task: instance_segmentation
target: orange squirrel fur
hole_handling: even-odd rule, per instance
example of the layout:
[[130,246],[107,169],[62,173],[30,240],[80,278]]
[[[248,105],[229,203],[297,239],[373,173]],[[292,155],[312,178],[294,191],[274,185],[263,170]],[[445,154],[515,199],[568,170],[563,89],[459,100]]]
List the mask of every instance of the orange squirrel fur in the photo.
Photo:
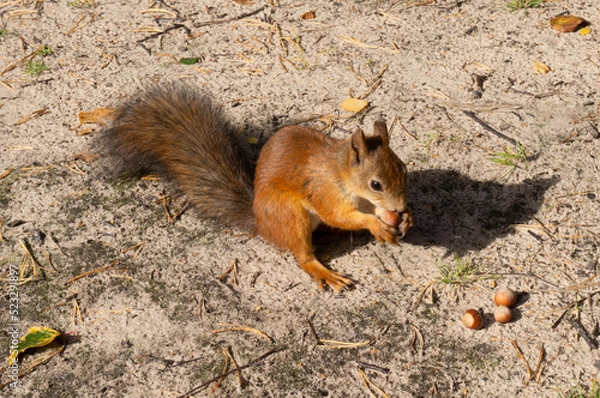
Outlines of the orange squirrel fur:
[[[338,293],[352,283],[349,279],[323,266],[313,254],[312,232],[320,223],[344,230],[368,229],[378,241],[396,244],[412,225],[412,219],[406,205],[406,167],[390,148],[387,127],[383,121],[374,122],[374,135],[366,137],[360,129],[344,140],[336,139],[304,126],[288,126],[277,131],[262,148],[255,170],[242,142],[222,113],[209,97],[182,86],[156,86],[119,108],[117,117],[103,137],[110,153],[116,157],[125,171],[159,172],[167,179],[175,182],[204,217],[213,218],[251,233],[258,233],[267,240],[294,253],[299,264],[322,289],[326,284]],[[373,213],[373,208],[397,214],[398,225],[389,225]]]

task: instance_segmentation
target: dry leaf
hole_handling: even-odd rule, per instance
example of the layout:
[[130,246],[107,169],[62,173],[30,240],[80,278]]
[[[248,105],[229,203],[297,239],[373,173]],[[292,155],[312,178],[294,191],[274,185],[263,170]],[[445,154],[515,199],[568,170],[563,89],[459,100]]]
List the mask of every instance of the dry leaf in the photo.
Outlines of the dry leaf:
[[81,124],[92,123],[103,125],[105,125],[107,122],[115,120],[117,116],[117,112],[115,108],[99,108],[89,112],[79,112],[79,120]]
[[314,19],[316,16],[314,9],[313,11],[305,12],[307,13],[302,14],[300,18],[306,20],[310,19]]
[[534,70],[535,71],[540,73],[545,74],[551,71],[551,69],[548,65],[544,64],[537,60],[533,68]]
[[359,99],[352,98],[348,98],[339,105],[340,107],[341,108],[345,110],[350,111],[357,113],[361,111],[367,107],[369,103],[366,101]]
[[550,20],[551,27],[561,32],[574,32],[586,22],[583,18],[567,15],[558,16],[554,17]]
[[74,159],[79,160],[81,160],[87,163],[92,163],[100,157],[98,154],[90,151],[83,151],[74,155]]
[[85,128],[77,129],[76,132],[78,136],[82,136],[87,135],[93,132],[94,131],[91,127],[87,127]]
[[234,0],[235,3],[242,5],[253,5],[255,2],[252,0]]
[[2,179],[6,177],[11,174],[14,170],[15,169],[10,168],[4,171],[4,172],[0,174],[0,179]]

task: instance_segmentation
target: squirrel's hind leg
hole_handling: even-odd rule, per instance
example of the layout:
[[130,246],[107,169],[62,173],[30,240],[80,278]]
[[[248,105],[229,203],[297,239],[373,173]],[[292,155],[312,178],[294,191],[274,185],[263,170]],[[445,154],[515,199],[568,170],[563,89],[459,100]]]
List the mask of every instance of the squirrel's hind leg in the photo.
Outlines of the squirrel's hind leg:
[[312,244],[312,234],[313,228],[310,213],[298,202],[287,200],[275,201],[276,195],[271,195],[267,206],[254,206],[254,211],[258,223],[259,233],[266,239],[292,252],[295,256],[301,268],[310,275],[322,290],[328,286],[338,293],[352,284],[351,280],[325,267],[314,255]]

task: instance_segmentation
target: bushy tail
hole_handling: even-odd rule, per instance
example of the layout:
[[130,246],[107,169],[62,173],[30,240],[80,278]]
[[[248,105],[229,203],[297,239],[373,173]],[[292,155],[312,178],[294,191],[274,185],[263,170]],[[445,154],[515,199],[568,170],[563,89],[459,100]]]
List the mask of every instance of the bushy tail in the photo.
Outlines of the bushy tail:
[[216,219],[254,233],[257,225],[252,211],[254,168],[243,142],[223,116],[221,108],[213,103],[209,97],[189,88],[175,85],[153,87],[122,106],[116,119],[104,136],[109,152],[117,158],[117,166],[121,171],[158,173],[168,180],[175,181],[194,206],[204,217]]

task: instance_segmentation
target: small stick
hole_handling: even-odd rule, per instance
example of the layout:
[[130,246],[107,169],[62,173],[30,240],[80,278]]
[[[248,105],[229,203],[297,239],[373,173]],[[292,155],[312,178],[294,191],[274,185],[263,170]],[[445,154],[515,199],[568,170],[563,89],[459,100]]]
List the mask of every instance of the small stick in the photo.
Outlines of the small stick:
[[418,336],[419,342],[421,347],[419,353],[420,356],[423,356],[424,352],[424,340],[422,335],[418,329],[413,325],[412,324],[410,325],[414,332],[413,339],[411,342],[411,347],[414,347],[417,338]]
[[413,306],[412,311],[415,311],[419,305],[428,288],[432,286],[432,285],[436,283],[436,280],[433,280],[427,284],[421,291],[419,294],[415,303]]
[[370,383],[366,375],[360,368],[361,367],[357,367],[357,369],[365,386],[373,398],[377,398],[377,397],[370,387]]
[[359,361],[357,361],[358,366],[361,368],[369,369],[381,372],[386,374],[390,372],[390,369],[367,363]]
[[248,326],[233,324],[219,323],[219,325],[224,326],[224,328],[211,331],[212,335],[213,334],[221,333],[231,331],[243,331],[256,334],[260,336],[273,343],[274,342],[273,338],[272,338],[265,333],[257,329]]
[[318,344],[320,343],[320,339],[317,334],[314,328],[310,319],[311,318],[306,318],[306,321],[309,326],[309,329],[312,335],[316,342],[316,344]]
[[234,357],[230,346],[229,346],[225,348],[225,353],[233,364],[238,380],[238,382],[240,386],[240,388],[244,388],[245,382],[242,375],[241,370]]
[[356,77],[367,85],[369,85],[369,84],[366,79],[365,79],[361,76],[354,70],[350,64],[347,64],[347,66],[350,72],[352,72],[355,76]]
[[10,65],[5,68],[1,73],[0,71],[0,76],[5,75],[3,74],[7,73],[16,68],[20,65],[34,58],[38,53],[38,51],[43,47],[39,47],[31,53]]
[[84,322],[82,316],[81,311],[76,298],[74,298],[73,301],[73,314],[72,325],[75,326],[78,318],[81,323],[83,323]]
[[0,174],[0,179],[2,179],[6,177],[11,174],[14,170],[13,168],[10,168],[4,171],[4,172]]
[[380,72],[372,79],[367,83],[367,85],[371,85],[381,78],[388,68],[390,66],[387,64],[385,65],[384,65]]
[[591,293],[586,297],[576,301],[568,305],[556,321],[552,324],[551,328],[554,329],[559,325],[564,318],[566,314],[568,314],[570,310],[583,304],[585,301],[590,299],[595,295],[600,293],[600,291],[596,291]]
[[[66,36],[70,36],[73,33],[79,30],[93,22],[100,14],[92,14],[90,15],[83,15],[76,23],[66,34]],[[87,16],[91,17],[90,18],[89,20],[84,23],[80,24]]]
[[331,340],[320,339],[319,341],[320,345],[324,346],[327,348],[340,348],[338,349],[347,348],[356,348],[366,346],[371,344],[373,342],[370,340],[359,342],[347,342]]
[[147,41],[165,34],[173,30],[178,29],[184,29],[187,35],[191,35],[191,30],[186,26],[182,24],[176,24],[162,31],[160,31],[137,41],[138,44],[141,44]]
[[474,112],[463,110],[463,113],[481,126],[487,131],[502,139],[503,139],[509,142],[513,145],[517,146],[520,144],[515,140],[494,129],[478,117]]
[[[28,258],[32,259],[31,260],[31,264],[33,271],[33,277],[37,277],[37,266],[38,266],[37,262],[32,254],[26,244],[23,240],[19,239],[19,242],[21,245],[26,254],[25,256],[25,260]],[[23,277],[26,267],[23,267],[21,271],[20,280]]]
[[47,261],[54,272],[58,272],[58,271],[54,265],[51,259],[50,253],[44,251],[44,255]]
[[89,271],[83,273],[70,279],[65,284],[69,284],[79,279],[92,275],[103,272],[107,270],[120,262],[120,259],[117,259],[105,266]]
[[566,318],[566,319],[576,331],[580,337],[582,337],[591,349],[598,349],[598,343],[595,338],[592,338],[589,333],[581,323],[579,320],[572,316]]
[[47,108],[41,108],[24,117],[18,121],[13,124],[16,126],[23,124],[32,119],[36,117],[39,117],[50,112]]
[[528,381],[533,379],[534,375],[533,376],[532,371],[527,361],[522,352],[518,346],[516,341],[514,340],[510,340],[510,341],[517,353],[517,357],[523,361],[526,367],[526,368],[528,375]]
[[230,266],[222,275],[218,277],[218,280],[223,283],[227,278],[230,273],[233,273],[233,283],[238,286],[237,275],[237,268],[238,260],[234,259],[233,263]]
[[[60,346],[54,350],[50,351],[38,358],[33,362],[25,367],[21,368],[21,370],[18,375],[19,380],[24,376],[32,371],[39,366],[48,361],[54,356],[60,353],[64,350],[65,346]],[[0,385],[0,390],[14,381],[10,380]]]
[[50,234],[45,233],[45,236],[50,239],[50,240],[58,249],[61,254],[66,257],[66,255],[63,251],[62,249],[55,240],[54,240]]
[[122,254],[124,254],[133,249],[137,249],[134,254],[132,258],[132,261],[135,260],[141,251],[145,246],[146,242],[144,241],[121,251]]
[[233,369],[223,373],[211,379],[204,383],[199,385],[184,393],[174,398],[186,398],[202,390],[212,383],[218,380],[219,378],[228,376],[230,374],[261,363],[268,357],[272,355],[280,352],[286,349],[282,347],[273,349],[251,361],[239,367],[239,369]]
[[[229,371],[230,358],[227,352],[226,348],[222,348],[225,359],[225,365],[222,374],[227,373],[228,369]],[[217,390],[226,377],[227,376],[223,375],[217,381],[213,387],[212,390],[213,393]]]
[[406,134],[410,136],[412,138],[416,140],[418,140],[418,138],[413,134],[409,132],[407,128],[403,125],[399,117],[397,116],[396,116],[393,123],[398,123]]
[[391,398],[384,391],[373,383],[366,375],[363,370],[359,367],[357,367],[357,369],[361,377],[363,382],[371,394],[374,398],[377,398],[377,396],[373,391],[371,388],[372,387],[378,392],[386,398]]
[[539,384],[539,380],[541,376],[541,371],[542,373],[544,366],[543,368],[542,364],[545,354],[545,350],[543,342],[540,347],[540,350],[537,364],[533,372],[535,378],[537,383]]
[[222,19],[203,22],[198,23],[193,26],[197,28],[210,25],[227,23],[230,22],[250,17],[262,11],[267,7],[263,6],[255,10],[235,17]]

